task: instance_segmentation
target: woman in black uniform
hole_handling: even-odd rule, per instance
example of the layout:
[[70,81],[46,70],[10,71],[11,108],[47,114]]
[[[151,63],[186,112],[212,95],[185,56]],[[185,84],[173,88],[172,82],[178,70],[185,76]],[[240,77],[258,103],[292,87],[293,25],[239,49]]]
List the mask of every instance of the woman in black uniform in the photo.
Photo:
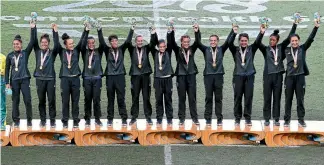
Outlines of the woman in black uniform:
[[80,81],[79,76],[81,75],[81,71],[79,65],[79,59],[81,51],[85,51],[86,45],[85,47],[86,41],[82,40],[86,32],[86,27],[77,46],[74,48],[74,42],[72,38],[65,33],[62,35],[62,39],[64,42],[65,48],[62,47],[59,41],[58,34],[57,25],[54,25],[54,30],[55,32],[53,37],[55,46],[53,47],[58,47],[58,52],[60,57],[61,63],[61,67],[59,76],[61,80],[61,85],[62,107],[62,111],[63,117],[62,119],[63,127],[66,128],[68,127],[69,113],[69,107],[70,97],[72,100],[72,107],[73,127],[77,128],[79,125],[79,109],[80,87]]
[[254,79],[256,71],[254,65],[254,57],[257,50],[261,41],[262,36],[260,32],[254,43],[248,46],[249,36],[245,33],[241,33],[239,36],[239,46],[235,46],[233,42],[234,42],[238,27],[233,27],[234,32],[229,42],[229,48],[233,56],[235,64],[233,75],[234,100],[234,107],[235,125],[239,126],[242,115],[242,99],[244,93],[244,111],[245,123],[248,127],[252,125],[251,119],[252,107],[253,96],[254,84]]
[[[40,126],[43,127],[46,125],[46,95],[47,93],[50,120],[51,127],[55,127],[56,107],[56,79],[55,81],[56,75],[54,67],[54,63],[57,55],[57,43],[51,51],[50,47],[49,49],[50,39],[48,34],[43,34],[40,38],[41,47],[39,46],[37,38],[37,28],[35,28],[35,36],[34,49],[36,57],[36,67],[34,72],[34,76],[36,79],[37,95],[38,93],[39,105],[38,105],[40,116]],[[54,28],[54,23],[52,26],[53,31],[53,35],[55,35]]]
[[285,52],[287,61],[287,66],[285,82],[285,110],[284,121],[285,119],[284,126],[289,128],[291,116],[291,109],[294,91],[296,93],[297,107],[297,113],[299,126],[306,127],[306,124],[304,120],[305,113],[304,102],[305,89],[306,85],[305,80],[305,76],[309,75],[309,71],[306,62],[306,51],[311,45],[314,40],[314,38],[320,25],[319,23],[315,21],[315,25],[310,35],[304,44],[299,45],[300,38],[298,34],[294,34],[290,37],[290,41],[291,47],[286,48]]
[[[19,127],[20,121],[19,115],[20,115],[19,109],[20,97],[20,92],[22,93],[26,109],[27,121],[27,126],[30,127],[32,126],[32,105],[31,101],[30,80],[31,77],[28,68],[28,60],[33,47],[35,36],[35,24],[30,22],[31,32],[31,37],[28,45],[26,49],[22,49],[22,41],[20,35],[16,35],[13,41],[13,45],[14,51],[8,54],[6,60],[5,79],[6,87],[7,89],[12,88],[12,117],[15,127]],[[9,72],[10,70],[11,68],[11,72]],[[10,75],[9,77],[9,73],[11,73]]]

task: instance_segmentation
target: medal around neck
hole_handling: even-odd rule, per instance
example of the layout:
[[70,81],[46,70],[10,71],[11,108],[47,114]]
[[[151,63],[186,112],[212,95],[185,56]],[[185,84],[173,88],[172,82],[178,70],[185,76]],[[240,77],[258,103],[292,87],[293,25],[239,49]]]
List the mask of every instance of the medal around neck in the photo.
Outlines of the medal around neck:
[[293,18],[295,23],[297,24],[301,23],[301,19],[302,21],[300,13],[294,13]]
[[31,12],[31,21],[32,23],[36,23],[38,15],[36,12]]
[[260,16],[259,21],[263,27],[267,29],[269,26],[268,21],[269,23],[269,19],[266,17],[261,17]]
[[319,13],[320,12],[315,12],[314,15],[314,21],[318,23],[319,25],[321,21],[321,19],[320,21],[321,17]]

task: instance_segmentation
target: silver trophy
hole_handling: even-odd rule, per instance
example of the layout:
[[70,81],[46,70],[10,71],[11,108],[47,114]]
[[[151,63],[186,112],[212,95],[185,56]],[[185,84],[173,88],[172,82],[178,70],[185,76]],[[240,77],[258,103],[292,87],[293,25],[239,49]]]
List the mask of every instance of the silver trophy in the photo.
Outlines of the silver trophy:
[[259,21],[263,27],[267,29],[269,26],[268,21],[270,20],[266,17],[261,17],[260,16]]
[[155,28],[155,27],[150,21],[149,23],[148,21],[147,26],[150,32],[151,32],[156,29]]
[[37,19],[38,15],[36,12],[31,12],[31,22],[35,24],[36,24]]
[[293,18],[295,23],[298,24],[302,21],[300,13],[294,13]]
[[318,23],[319,25],[321,21],[321,19],[320,21],[321,17],[319,13],[320,12],[315,12],[317,13],[314,13],[314,21]]
[[175,24],[173,20],[171,18],[166,24],[168,28],[168,33],[172,32],[172,31],[174,27],[174,23]]
[[197,18],[191,18],[191,21],[193,25],[198,24],[198,22]]

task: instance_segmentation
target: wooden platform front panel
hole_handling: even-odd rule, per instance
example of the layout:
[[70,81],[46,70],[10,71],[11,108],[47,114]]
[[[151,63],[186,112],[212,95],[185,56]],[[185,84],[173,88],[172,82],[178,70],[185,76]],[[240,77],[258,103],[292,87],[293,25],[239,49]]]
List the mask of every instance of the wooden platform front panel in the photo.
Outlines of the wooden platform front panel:
[[[324,121],[306,121],[307,127],[303,128],[298,126],[298,121],[294,120],[290,122],[290,127],[284,127],[284,121],[280,121],[281,124],[280,127],[273,126],[272,121],[268,127],[263,126],[266,133],[266,136],[265,141],[268,147],[279,147],[294,146],[315,145],[319,145],[324,142]],[[316,138],[316,141],[313,139]]]
[[163,119],[162,125],[158,125],[156,124],[156,120],[153,120],[153,125],[151,126],[147,125],[146,120],[138,120],[137,125],[139,132],[138,140],[140,144],[145,146],[154,145],[175,144],[181,144],[192,143],[196,141],[201,137],[201,133],[199,127],[192,123],[192,121],[188,119],[186,120],[184,125],[183,126],[179,126],[179,120],[177,119],[173,119],[173,123],[172,126],[167,125],[167,121]]
[[103,126],[96,126],[94,118],[93,120],[92,118],[90,127],[85,127],[85,120],[81,120],[79,124],[81,126],[75,132],[75,143],[79,146],[95,146],[99,145],[118,144],[127,144],[135,142],[135,140],[138,136],[138,132],[136,128],[136,125],[132,126],[127,125],[127,127],[122,127],[122,123],[121,119],[114,119],[112,127],[108,127],[107,124],[107,119],[102,119]]
[[37,146],[46,145],[69,144],[74,137],[73,126],[73,122],[71,119],[69,122],[69,126],[67,129],[63,129],[63,125],[61,121],[60,120],[56,120],[56,125],[55,129],[50,127],[50,122],[51,121],[47,120],[46,125],[46,127],[42,128],[39,126],[40,120],[36,119],[32,121],[33,126],[30,128],[27,127],[27,120],[20,120],[20,127],[16,128],[12,126],[10,138],[10,141],[13,146]]
[[0,138],[1,142],[1,146],[7,146],[9,144],[10,140],[10,129],[11,129],[10,125],[6,125],[6,130],[2,131],[1,132],[1,140]]
[[[261,121],[255,120],[252,121],[252,126],[250,127],[246,126],[244,120],[242,120],[240,126],[235,126],[234,120],[223,120],[223,126],[217,126],[217,120],[212,120],[212,125],[209,127],[207,127],[205,122],[201,122],[202,138],[202,142],[205,146],[226,145],[241,145],[258,144],[262,140],[265,138],[265,134],[264,134],[262,126]],[[248,138],[250,137],[251,139]]]

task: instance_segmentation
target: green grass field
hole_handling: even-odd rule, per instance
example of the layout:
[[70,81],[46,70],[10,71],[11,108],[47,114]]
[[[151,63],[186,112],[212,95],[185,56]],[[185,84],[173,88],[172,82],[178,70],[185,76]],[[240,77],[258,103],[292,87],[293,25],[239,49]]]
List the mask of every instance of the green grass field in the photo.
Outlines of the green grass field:
[[[32,11],[36,11],[39,16],[52,17],[38,21],[39,36],[45,32],[51,33],[50,23],[54,22],[59,25],[59,32],[68,32],[77,42],[82,31],[82,21],[70,17],[82,17],[86,15],[97,18],[101,17],[105,39],[111,34],[117,34],[121,39],[126,37],[130,24],[124,21],[129,17],[137,17],[142,18],[135,32],[148,35],[146,24],[150,18],[165,17],[165,20],[155,21],[160,38],[164,38],[166,30],[165,23],[168,17],[175,17],[177,36],[186,33],[193,37],[190,17],[198,18],[203,38],[207,38],[212,34],[217,34],[222,38],[226,37],[230,30],[232,22],[227,19],[235,17],[241,27],[239,32],[247,32],[251,34],[250,44],[254,41],[259,25],[258,20],[254,17],[263,16],[271,18],[269,34],[277,27],[282,31],[281,39],[286,37],[292,24],[288,19],[295,12],[300,12],[310,19],[302,23],[296,31],[301,37],[301,42],[305,41],[313,27],[313,13],[317,11],[322,12],[324,8],[324,3],[320,1],[274,1],[260,0],[248,8],[245,3],[235,1],[235,2],[203,1],[192,5],[193,0],[184,2],[175,0],[166,2],[157,0],[153,0],[155,6],[151,7],[152,1],[133,1],[129,2],[111,1],[105,1],[94,4],[64,10],[64,6],[58,7],[58,11],[49,10],[45,9],[52,6],[72,4],[77,2],[65,1],[1,1],[1,53],[6,54],[12,51],[12,40],[17,33],[23,37],[23,46],[27,46],[29,39],[28,17]],[[163,147],[141,147],[136,145],[121,147],[117,146],[101,147],[89,147],[85,148],[72,146],[46,147],[25,147],[21,148],[3,147],[1,155],[3,164],[140,164],[164,164]],[[323,160],[323,148],[306,147],[296,148],[277,148],[273,149],[262,147],[204,147],[200,145],[193,146],[171,146],[172,160],[174,164],[262,164],[306,164],[311,163],[320,165]],[[311,73],[306,80],[306,90],[305,103],[307,120],[324,120],[324,107],[324,81],[323,72],[324,56],[322,48],[324,39],[324,33],[321,27],[312,46],[307,53],[307,62]],[[224,60],[225,73],[224,80],[223,114],[226,119],[233,119],[233,93],[232,84],[233,60],[229,51],[227,51]],[[262,77],[264,62],[262,54],[258,51],[254,62],[257,72],[255,81],[252,119],[262,119],[263,96],[262,91]],[[204,110],[204,95],[205,91],[203,81],[204,60],[201,52],[197,51],[195,60],[200,72],[197,76],[197,103],[199,118],[203,118]],[[33,113],[33,118],[39,118],[35,79],[31,78]],[[104,82],[101,95],[102,119],[107,117],[107,96]],[[131,105],[130,78],[127,74],[126,79],[126,104],[129,115]],[[62,117],[61,110],[60,81],[57,77],[57,119]],[[173,93],[174,118],[177,118],[178,106],[176,87]],[[11,124],[11,98],[7,97],[7,122]],[[81,87],[80,108],[80,118],[83,118],[84,111],[83,91]],[[34,52],[31,53],[29,68],[32,74],[35,67]],[[130,59],[126,50],[125,66],[128,74],[130,63]],[[21,118],[26,118],[22,99],[21,98],[20,109]],[[293,119],[296,119],[296,105],[294,100],[292,112]],[[59,72],[60,62],[58,57],[55,64],[56,72]],[[151,104],[155,105],[154,91],[152,87]],[[284,114],[284,92],[283,94],[281,116]],[[140,102],[140,118],[144,118],[141,101]],[[263,43],[268,44],[268,37],[264,37]],[[106,12],[95,8],[108,8]],[[119,118],[116,106],[115,111],[115,117]],[[174,57],[172,61],[175,69],[176,61]],[[96,36],[96,31],[92,29],[91,34]],[[208,45],[208,40],[204,39],[203,43]],[[153,119],[155,116],[155,106],[153,108]],[[190,118],[188,109],[186,118]],[[82,60],[79,67],[83,66]],[[213,8],[212,12],[207,10]],[[103,65],[106,63],[104,58]],[[221,40],[221,44],[225,41]]]

